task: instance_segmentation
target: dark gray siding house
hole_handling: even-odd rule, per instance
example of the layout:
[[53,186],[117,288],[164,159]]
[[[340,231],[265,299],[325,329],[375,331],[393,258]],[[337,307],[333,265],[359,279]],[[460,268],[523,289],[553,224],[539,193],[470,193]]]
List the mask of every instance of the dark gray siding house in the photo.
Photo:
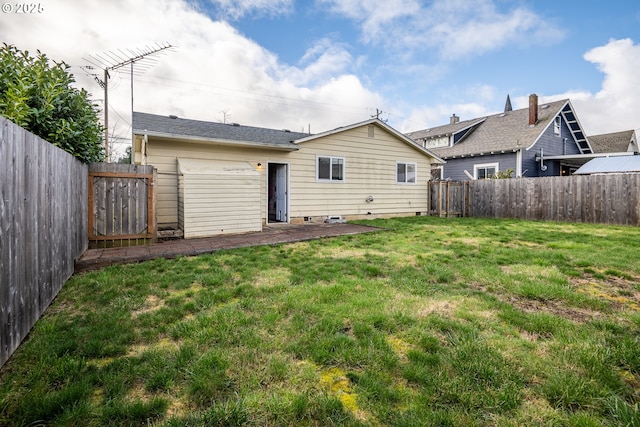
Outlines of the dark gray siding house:
[[504,112],[470,120],[462,121],[454,114],[451,118],[450,124],[408,133],[407,136],[447,161],[442,167],[440,178],[458,180],[490,178],[499,171],[504,172],[511,169],[514,177],[534,177],[567,175],[578,168],[583,162],[575,161],[576,157],[589,155],[593,152],[571,104],[568,99],[538,105],[538,96],[534,94],[529,97],[529,108],[512,110],[508,99]]

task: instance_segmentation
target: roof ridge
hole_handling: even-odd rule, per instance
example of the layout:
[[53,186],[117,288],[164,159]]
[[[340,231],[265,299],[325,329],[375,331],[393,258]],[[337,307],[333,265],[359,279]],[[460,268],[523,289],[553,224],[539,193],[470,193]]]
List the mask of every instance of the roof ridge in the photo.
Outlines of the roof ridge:
[[184,118],[178,116],[172,115],[167,115],[143,112],[135,111],[134,110],[133,114],[143,114],[148,116],[166,119],[178,120],[183,121],[188,121],[194,123],[200,123],[208,125],[213,125],[230,126],[254,129],[286,133],[291,134],[312,135],[308,133],[302,132],[292,131],[288,129],[279,129],[257,126],[249,125],[245,125],[238,123],[233,122],[231,123],[226,123],[215,121],[210,121],[198,119]]

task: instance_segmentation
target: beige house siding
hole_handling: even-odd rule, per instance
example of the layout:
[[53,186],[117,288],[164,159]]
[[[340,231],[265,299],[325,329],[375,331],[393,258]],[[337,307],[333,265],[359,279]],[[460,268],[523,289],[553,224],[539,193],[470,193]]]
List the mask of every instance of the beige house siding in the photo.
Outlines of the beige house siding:
[[208,160],[187,160],[179,159],[178,223],[184,234],[184,238],[208,237],[213,235],[260,231],[262,227],[260,204],[261,195],[261,176],[246,162],[224,162]]
[[[405,214],[425,213],[428,209],[427,190],[427,183],[430,176],[430,161],[428,157],[376,125],[373,137],[369,137],[369,131],[367,125],[357,128],[300,143],[301,150],[291,154],[293,167],[291,173],[291,218],[296,218],[334,215],[353,216],[357,217],[370,215],[379,216]],[[344,181],[323,182],[317,180],[317,169],[316,165],[318,156],[343,157],[345,164]],[[417,184],[396,184],[396,173],[397,161],[417,163]],[[366,202],[370,195],[373,202]]]
[[[243,147],[235,147],[170,139],[157,139],[150,137],[147,146],[147,163],[155,166],[158,172],[157,203],[157,218],[159,227],[177,225],[178,221],[178,175],[177,158],[211,160],[234,161],[245,161],[256,167],[256,170],[262,174],[260,195],[261,194],[260,208],[262,213],[262,218],[266,218],[266,184],[265,175],[266,159],[274,159],[282,162],[287,153],[277,151]],[[257,167],[257,163],[262,163],[262,167]]]
[[[289,164],[289,217],[291,222],[298,222],[307,216],[317,220],[330,215],[341,215],[348,218],[407,215],[428,212],[427,184],[431,173],[430,157],[381,127],[373,125],[363,126],[304,141],[298,144],[299,150],[290,152],[254,147],[236,147],[228,145],[149,137],[146,149],[146,164],[154,165],[158,172],[157,203],[158,227],[178,224],[178,181],[177,158],[183,158],[249,162],[261,174],[260,207],[263,222],[267,217],[267,166],[269,162]],[[343,157],[345,162],[344,182],[323,182],[317,180],[317,156]],[[415,184],[396,184],[396,169],[398,161],[417,164],[417,179]],[[370,126],[375,126],[373,137],[369,136]],[[370,195],[374,201],[366,202]]]

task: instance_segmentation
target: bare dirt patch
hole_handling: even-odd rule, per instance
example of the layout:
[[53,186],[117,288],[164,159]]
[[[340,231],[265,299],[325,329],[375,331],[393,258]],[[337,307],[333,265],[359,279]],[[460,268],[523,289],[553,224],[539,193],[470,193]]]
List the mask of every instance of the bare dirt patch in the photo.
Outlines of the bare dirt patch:
[[472,282],[468,286],[483,292],[489,293],[501,301],[516,307],[526,313],[535,313],[544,312],[556,315],[576,322],[583,323],[594,319],[603,317],[603,314],[597,311],[581,308],[567,306],[565,302],[562,301],[530,299],[513,295],[502,295],[488,291],[486,287]]
[[572,285],[576,287],[577,291],[583,293],[602,299],[606,300],[611,303],[618,309],[626,309],[640,311],[640,293],[637,289],[637,285],[640,279],[636,278],[632,280],[626,278],[614,276],[607,276],[605,280],[597,278],[592,275],[587,275],[582,278],[571,278],[570,281]]
[[512,297],[508,302],[527,313],[533,313],[544,312],[553,314],[578,323],[584,323],[594,319],[604,317],[604,315],[597,311],[581,308],[567,306],[565,302],[550,300],[535,300],[523,298],[518,298]]

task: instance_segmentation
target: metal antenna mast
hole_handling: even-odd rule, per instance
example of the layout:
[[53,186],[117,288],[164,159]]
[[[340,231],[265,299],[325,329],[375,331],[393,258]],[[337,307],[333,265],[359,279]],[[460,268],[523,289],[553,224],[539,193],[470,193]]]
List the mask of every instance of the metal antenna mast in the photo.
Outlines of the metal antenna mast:
[[[94,79],[104,90],[104,128],[105,152],[107,160],[109,160],[108,119],[108,81],[110,77],[109,71],[113,71],[129,65],[131,69],[131,100],[132,122],[133,120],[133,89],[134,63],[138,63],[138,69],[142,72],[146,71],[158,61],[148,56],[173,48],[172,44],[166,43],[160,44],[156,42],[156,45],[134,50],[127,49],[128,53],[121,50],[105,52],[101,54],[97,54],[82,59],[94,65],[81,67],[87,70],[100,69],[104,71],[104,75],[103,79],[92,73]],[[132,124],[132,144],[133,142],[133,122]]]

